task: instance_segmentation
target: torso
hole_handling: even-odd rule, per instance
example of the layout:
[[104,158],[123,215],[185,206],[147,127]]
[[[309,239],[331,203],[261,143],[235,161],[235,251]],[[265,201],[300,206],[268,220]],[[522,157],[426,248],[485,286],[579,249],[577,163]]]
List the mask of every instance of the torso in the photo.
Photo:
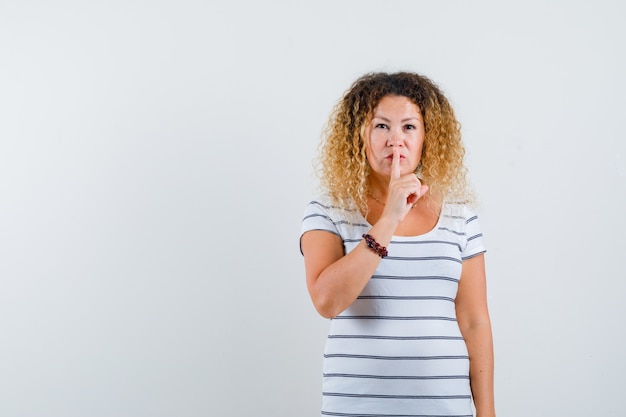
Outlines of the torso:
[[[409,212],[388,245],[389,255],[382,260],[355,302],[332,320],[324,352],[323,415],[362,415],[365,407],[370,415],[425,415],[472,416],[471,391],[469,381],[469,355],[456,319],[455,299],[462,270],[462,261],[483,251],[481,235],[476,216],[460,204],[448,203],[438,206],[439,211],[430,209],[425,200]],[[316,201],[308,206],[303,222],[303,231],[324,230],[341,237],[346,253],[352,252],[362,241],[362,237],[381,216],[383,205],[372,201],[368,219],[337,207],[327,200]]]

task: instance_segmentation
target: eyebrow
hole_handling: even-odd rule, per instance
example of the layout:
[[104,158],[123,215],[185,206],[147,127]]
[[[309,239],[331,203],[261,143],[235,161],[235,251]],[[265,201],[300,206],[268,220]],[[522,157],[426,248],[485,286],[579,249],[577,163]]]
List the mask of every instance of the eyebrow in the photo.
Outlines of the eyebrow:
[[[419,121],[421,119],[418,117],[410,117],[401,120],[402,123],[413,120],[415,120]],[[391,120],[383,116],[378,116],[374,115],[372,119],[380,119],[387,122],[390,122]]]

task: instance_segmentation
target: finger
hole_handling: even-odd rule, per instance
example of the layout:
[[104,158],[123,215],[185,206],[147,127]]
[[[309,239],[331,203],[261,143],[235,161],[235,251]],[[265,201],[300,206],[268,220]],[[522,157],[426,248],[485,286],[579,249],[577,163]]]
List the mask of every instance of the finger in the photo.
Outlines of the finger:
[[413,204],[417,203],[418,200],[425,195],[429,188],[427,184],[422,184],[419,189],[419,190],[411,194],[407,199],[407,203],[409,204]]
[[394,179],[399,179],[400,177],[400,158],[399,149],[396,147],[393,148],[393,153],[391,171],[391,178]]

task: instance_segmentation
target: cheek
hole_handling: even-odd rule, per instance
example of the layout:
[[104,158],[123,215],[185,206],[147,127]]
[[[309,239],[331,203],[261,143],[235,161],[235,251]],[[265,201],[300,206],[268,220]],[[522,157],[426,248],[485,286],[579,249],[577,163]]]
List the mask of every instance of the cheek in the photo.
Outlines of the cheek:
[[369,141],[368,146],[369,151],[374,155],[378,154],[383,152],[386,147],[387,143],[387,139],[384,133],[378,132],[373,132],[370,137]]
[[421,135],[417,137],[416,143],[416,147],[420,155],[422,154],[424,147],[424,137],[425,136]]
[[382,144],[386,144],[387,138],[386,139],[386,134],[382,131],[378,129],[374,129],[370,134],[370,145],[375,146],[379,146]]

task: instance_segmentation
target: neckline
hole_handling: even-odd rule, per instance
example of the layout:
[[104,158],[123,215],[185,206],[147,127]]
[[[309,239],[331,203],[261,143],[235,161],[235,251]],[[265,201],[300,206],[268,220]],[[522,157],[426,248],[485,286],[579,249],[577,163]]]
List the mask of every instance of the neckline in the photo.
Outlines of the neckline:
[[[443,202],[437,221],[432,229],[422,234],[414,235],[400,235],[392,234],[392,240],[409,240],[413,239],[422,238],[434,233],[434,232],[438,230],[441,224],[442,220],[444,216],[444,207],[447,205]],[[374,226],[359,212],[359,214],[367,226],[371,228]]]

